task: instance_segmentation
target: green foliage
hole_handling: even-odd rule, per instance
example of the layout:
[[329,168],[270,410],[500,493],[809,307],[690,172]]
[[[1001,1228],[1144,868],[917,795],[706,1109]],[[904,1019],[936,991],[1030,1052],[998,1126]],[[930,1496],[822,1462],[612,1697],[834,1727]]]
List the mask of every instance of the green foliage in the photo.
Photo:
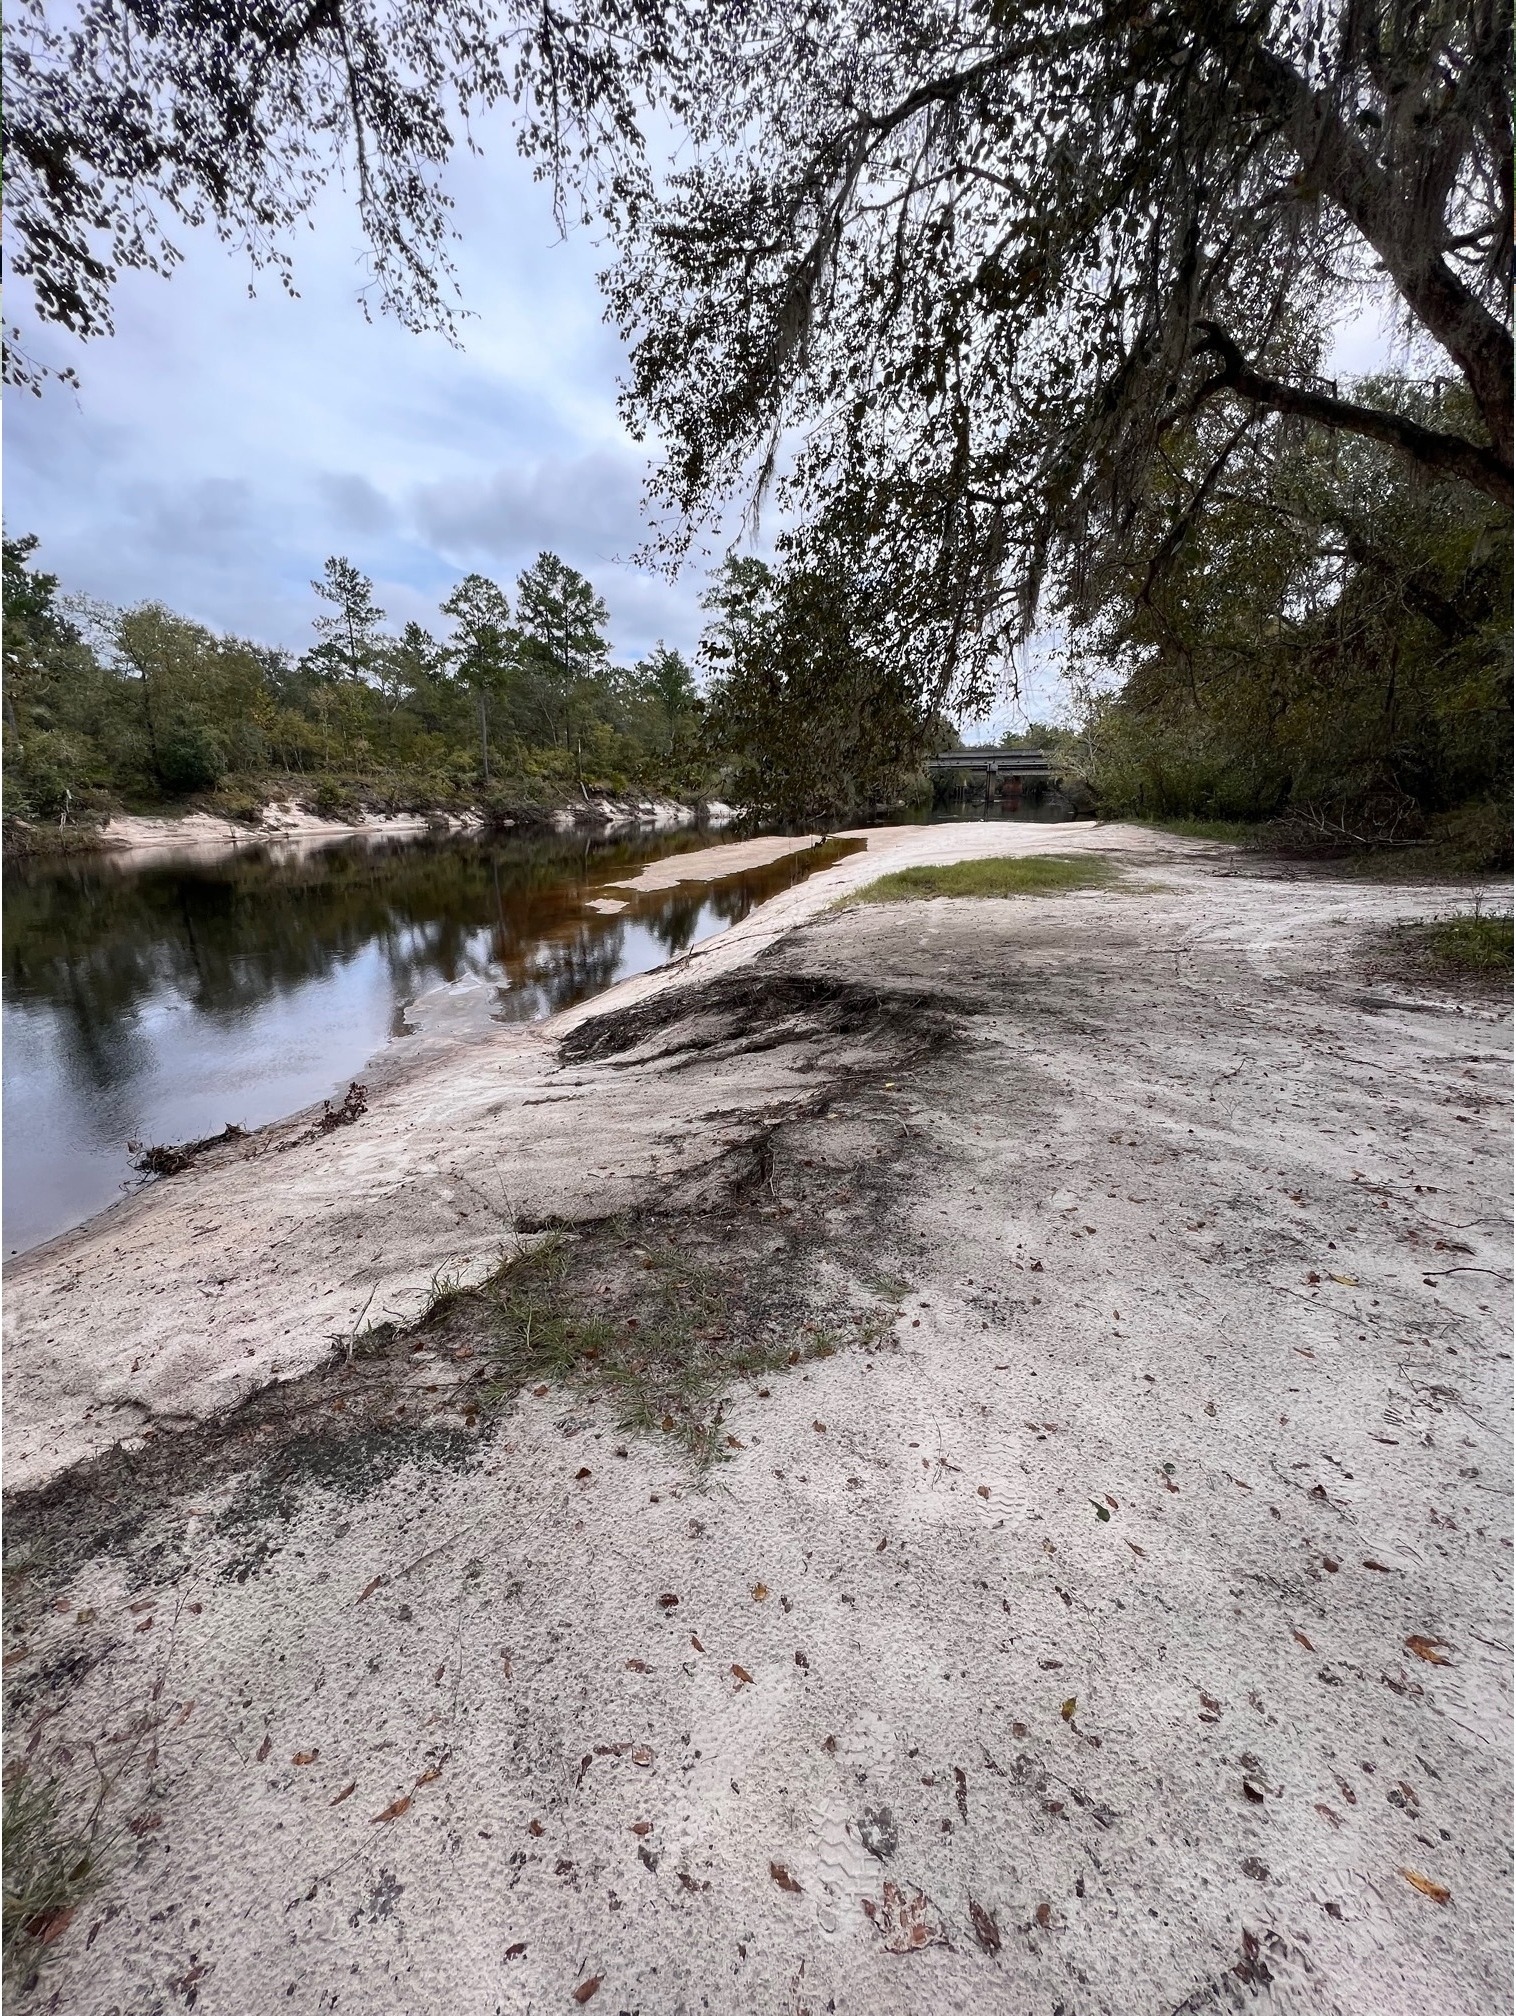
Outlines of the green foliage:
[[[1282,818],[1302,837],[1345,847],[1420,836],[1430,815],[1478,801],[1509,809],[1511,764],[1510,519],[1467,487],[1429,482],[1377,443],[1317,436],[1275,424],[1227,442],[1210,435],[1149,502],[1132,564],[1109,569],[1088,591],[1091,613],[1074,630],[1075,677],[1085,696],[1081,768],[1110,812],[1223,821]],[[1434,427],[1466,419],[1464,394],[1381,379],[1372,396]]]
[[1422,927],[1427,963],[1445,972],[1511,976],[1513,969],[1513,919],[1509,915],[1460,917]]
[[145,807],[195,798],[230,816],[250,817],[271,795],[292,796],[331,816],[383,798],[400,810],[475,805],[507,817],[589,785],[616,791],[705,790],[710,772],[696,735],[700,708],[687,665],[661,643],[642,666],[621,669],[610,663],[605,606],[588,581],[551,554],[542,554],[518,583],[519,628],[504,590],[478,573],[466,577],[441,605],[451,628],[441,642],[415,621],[389,635],[370,580],[348,558],[333,557],[313,586],[328,606],[314,621],[318,642],[303,658],[212,632],[154,603],[122,612],[61,598],[56,577],[35,570],[35,538],[4,543],[4,751],[7,812],[25,821],[75,824],[123,805]]
[[845,551],[790,544],[778,569],[752,557],[728,560],[703,603],[712,616],[699,649],[709,675],[707,737],[712,752],[730,766],[731,792],[744,805],[786,822],[832,821],[874,806],[897,803],[915,787],[922,756],[950,738],[945,722],[922,697],[878,586],[856,571]]
[[948,897],[1010,897],[1028,895],[1053,895],[1109,885],[1117,871],[1100,856],[1028,855],[963,861],[939,866],[916,866],[890,873],[864,886],[846,900],[861,902],[890,902]]

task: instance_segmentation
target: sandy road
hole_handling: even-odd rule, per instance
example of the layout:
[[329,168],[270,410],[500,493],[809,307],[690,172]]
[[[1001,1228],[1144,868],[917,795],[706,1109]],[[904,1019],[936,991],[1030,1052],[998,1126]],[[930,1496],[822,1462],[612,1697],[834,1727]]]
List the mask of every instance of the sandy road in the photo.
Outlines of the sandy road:
[[[1054,899],[822,909],[880,864],[850,861],[766,906],[680,973],[646,977],[562,1025],[639,1005],[628,1045],[566,1064],[546,1036],[508,1034],[399,1079],[359,1127],[280,1157],[207,1169],[11,1271],[12,1476],[52,1473],[52,1498],[12,1501],[32,1568],[11,1600],[11,1742],[82,1798],[89,1750],[111,1762],[113,1811],[134,1824],[104,1888],[55,1941],[27,2008],[237,2011],[844,2010],[1489,2012],[1509,2007],[1509,1016],[1502,1004],[1368,983],[1355,948],[1370,930],[1439,906],[1427,891],[1238,875],[1231,857],[1118,829],[966,829],[900,837],[888,862],[1016,843],[1113,850],[1125,871],[1115,888]],[[713,1196],[722,1140],[761,1119],[770,1148],[760,1230],[780,1265],[826,1262],[895,1315],[892,1336],[732,1392],[730,1458],[704,1487],[662,1445],[619,1433],[615,1407],[549,1389],[470,1429],[443,1389],[413,1434],[183,1473],[142,1456],[68,1470],[124,1424],[112,1379],[142,1381],[138,1415],[209,1412],[242,1350],[313,1365],[376,1273],[387,1304],[438,1265],[484,1266],[522,1203],[570,1216]],[[800,986],[904,1002],[889,1038],[830,1035],[792,1010]],[[912,1002],[955,1019],[951,1042],[901,1048]],[[485,1230],[459,1218],[490,1167],[501,1189]]]

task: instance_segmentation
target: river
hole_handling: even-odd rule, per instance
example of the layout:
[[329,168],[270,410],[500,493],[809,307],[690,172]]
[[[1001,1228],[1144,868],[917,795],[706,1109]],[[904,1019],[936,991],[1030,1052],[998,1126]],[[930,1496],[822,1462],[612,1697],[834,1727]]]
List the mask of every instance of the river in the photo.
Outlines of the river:
[[133,1164],[144,1147],[204,1138],[229,1124],[255,1129],[340,1092],[377,1052],[451,1012],[508,1022],[541,1018],[678,956],[856,843],[833,843],[721,881],[627,896],[616,884],[652,860],[709,846],[711,835],[684,833],[371,840],[250,846],[211,858],[117,855],[9,865],[4,874],[4,1253],[22,1252],[92,1217],[142,1181]]

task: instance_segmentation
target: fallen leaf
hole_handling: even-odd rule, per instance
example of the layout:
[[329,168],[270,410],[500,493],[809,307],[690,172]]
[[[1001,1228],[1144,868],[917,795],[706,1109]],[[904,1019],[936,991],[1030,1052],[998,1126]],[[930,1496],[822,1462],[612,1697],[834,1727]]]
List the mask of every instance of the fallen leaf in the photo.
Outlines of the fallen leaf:
[[828,1431],[825,1423],[815,1419],[812,1424],[814,1432],[825,1434]]
[[1450,1901],[1452,1892],[1446,1886],[1409,1868],[1401,1867],[1398,1871],[1409,1884],[1423,1894],[1440,1904],[1445,1904]]
[[658,1607],[668,1611],[678,1606],[680,1600],[677,1594],[666,1592],[657,1597]]
[[1145,1551],[1137,1544],[1128,1540],[1126,1543],[1133,1552],[1140,1558],[1145,1559],[1146,1555]]
[[1292,1635],[1297,1642],[1313,1654],[1316,1649],[1307,1636],[1296,1627],[1292,1631]]
[[730,1668],[731,1675],[736,1678],[739,1686],[754,1684],[752,1675],[741,1665],[733,1663]]
[[584,1481],[589,1479],[592,1475],[591,1469],[587,1466],[582,1466],[575,1474],[575,1481]]
[[191,1699],[185,1703],[176,1719],[174,1727],[183,1727],[193,1713],[196,1706],[196,1699]]
[[356,1600],[360,1604],[368,1599],[378,1588],[382,1586],[386,1579],[385,1575],[381,1573],[375,1576],[365,1587]]
[[981,1498],[988,1499],[990,1495],[990,1491],[988,1485],[980,1485],[977,1489],[977,1493]]
[[502,1677],[510,1680],[513,1676],[513,1664],[510,1652],[502,1653]]
[[292,1765],[299,1767],[306,1766],[316,1761],[319,1755],[318,1748],[306,1751],[298,1752],[293,1754],[291,1760]]
[[256,1754],[256,1761],[262,1762],[267,1760],[272,1751],[272,1735],[266,1734]]
[[541,1838],[545,1831],[544,1825],[538,1818],[533,1818],[528,1824],[528,1832],[534,1838]]
[[514,1943],[505,1950],[504,1958],[509,1960],[523,1956],[527,1950],[527,1943],[523,1941]]
[[1324,1803],[1316,1802],[1315,1811],[1335,1828],[1339,1828],[1342,1824],[1341,1817],[1334,1810]]
[[1107,1493],[1105,1496],[1105,1503],[1113,1510],[1119,1509],[1119,1503],[1114,1497]]
[[917,1951],[931,1944],[947,1944],[946,1928],[932,1901],[921,1891],[888,1881],[884,1884],[882,1899],[879,1903],[867,1898],[863,1900],[863,1908],[881,1934],[886,1951],[896,1953]]
[[746,1445],[742,1442],[734,1434],[728,1434],[725,1439],[725,1446],[729,1448],[740,1450],[744,1449]]
[[76,1914],[77,1906],[67,1906],[56,1910],[49,1914],[35,1935],[41,1944],[45,1945],[53,1942],[66,1930]]
[[1393,1572],[1389,1567],[1373,1559],[1365,1559],[1362,1563],[1363,1568],[1377,1572],[1388,1573]]
[[411,1797],[407,1794],[400,1797],[378,1815],[372,1817],[371,1824],[387,1823],[403,1815],[411,1806]]
[[1360,1285],[1357,1277],[1333,1273],[1329,1277],[1332,1281],[1342,1285],[1355,1286]]
[[544,1384],[533,1388],[534,1397],[546,1397],[550,1390],[548,1386]]
[[987,1953],[995,1953],[1001,1950],[1001,1938],[995,1917],[970,1896],[969,1911],[976,1938],[982,1950]]
[[630,1829],[637,1837],[642,1838],[651,1832],[651,1823],[644,1821],[640,1821],[632,1824]]
[[776,1861],[770,1861],[769,1872],[774,1882],[782,1889],[792,1894],[801,1894],[802,1886],[785,1865]]
[[626,1670],[642,1673],[647,1673],[649,1668],[646,1662],[639,1658],[628,1658],[625,1663]]
[[1243,1790],[1245,1798],[1252,1803],[1260,1804],[1264,1803],[1265,1796],[1264,1792],[1244,1778],[1243,1783]]
[[1051,1906],[1046,1900],[1038,1904],[1034,1913],[1034,1917],[1037,1924],[1044,1929],[1048,1927],[1051,1921]]
[[333,1807],[344,1802],[356,1789],[358,1781],[353,1781],[330,1800],[329,1805]]
[[427,1768],[413,1783],[416,1788],[436,1781],[441,1776],[443,1767],[440,1762]]
[[1101,1503],[1092,1500],[1097,1520],[1103,1523],[1109,1523],[1111,1512]]
[[691,1633],[690,1638],[690,1645],[698,1652],[703,1653],[705,1649],[703,1643],[696,1634]]
[[753,1600],[761,1602],[766,1599],[769,1593],[768,1586],[760,1581],[752,1586],[751,1593]]
[[631,1753],[634,1764],[644,1768],[650,1766],[653,1760],[653,1753],[647,1745],[634,1745]]
[[597,1975],[590,1977],[574,1990],[572,1998],[577,2004],[587,2003],[598,1991],[602,1983],[602,1977]]
[[1424,1662],[1443,1667],[1450,1666],[1452,1662],[1442,1655],[1443,1649],[1452,1649],[1445,1640],[1412,1633],[1404,1642],[1407,1649]]

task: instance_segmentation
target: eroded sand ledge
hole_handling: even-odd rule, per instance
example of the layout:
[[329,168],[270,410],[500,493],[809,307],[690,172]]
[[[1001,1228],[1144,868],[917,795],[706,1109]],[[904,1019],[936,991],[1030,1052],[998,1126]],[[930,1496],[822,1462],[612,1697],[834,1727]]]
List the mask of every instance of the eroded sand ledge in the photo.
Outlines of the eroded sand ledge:
[[[37,1566],[12,1601],[11,1731],[71,1787],[84,1746],[127,1732],[113,1800],[144,1824],[105,1891],[52,1946],[38,2001],[104,2016],[190,1980],[204,2009],[551,2010],[598,1976],[606,2009],[818,2011],[1222,2009],[1266,1992],[1277,2010],[1477,2014],[1508,2006],[1509,1450],[1507,1015],[1503,1006],[1365,983],[1352,947],[1369,929],[1440,906],[1429,891],[1240,875],[1228,854],[1123,828],[908,828],[776,899],[707,949],[540,1028],[433,1055],[380,1088],[364,1121],[315,1144],[201,1168],[9,1268],[6,1460],[14,1524]],[[763,1135],[776,1265],[790,1244],[911,1283],[888,1348],[849,1351],[732,1395],[732,1457],[704,1492],[662,1447],[616,1434],[614,1407],[548,1391],[480,1430],[431,1363],[412,1373],[415,1441],[316,1467],[250,1424],[217,1482],[214,1426],[190,1429],[177,1482],[167,1424],[135,1456],[71,1470],[127,1430],[217,1412],[256,1384],[321,1365],[365,1311],[414,1315],[438,1269],[482,1272],[517,1219],[720,1206],[733,1143]],[[1045,900],[828,908],[882,866],[1018,847],[1112,851],[1126,870],[1115,889]],[[874,989],[893,1034],[839,1033],[795,1005]],[[948,1942],[890,1951],[890,1884]],[[620,1011],[618,1044],[562,1062],[557,1041]],[[957,1034],[913,1053],[898,1033],[930,1008]]]

